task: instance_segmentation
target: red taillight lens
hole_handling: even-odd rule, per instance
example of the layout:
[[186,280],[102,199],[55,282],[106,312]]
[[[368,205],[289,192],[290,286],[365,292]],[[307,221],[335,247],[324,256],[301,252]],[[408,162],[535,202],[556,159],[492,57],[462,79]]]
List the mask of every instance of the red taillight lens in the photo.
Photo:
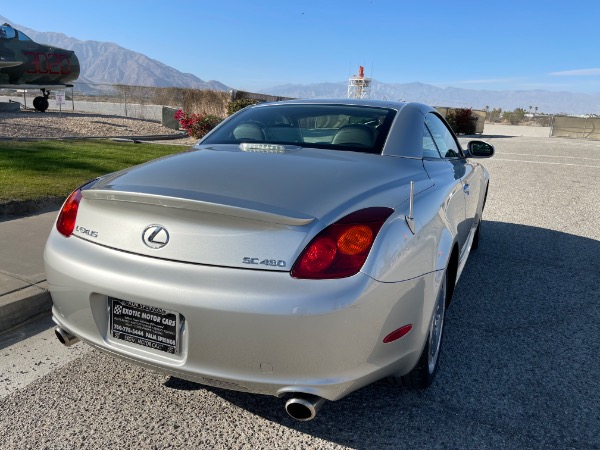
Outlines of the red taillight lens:
[[384,222],[392,214],[393,210],[389,208],[368,208],[351,214],[326,228],[313,239],[300,255],[291,270],[291,275],[296,278],[313,279],[327,279],[348,277],[357,273],[363,265],[368,255],[376,237]]
[[383,340],[384,343],[390,343],[395,341],[403,337],[407,334],[412,330],[413,326],[412,324],[408,324],[394,331],[385,337]]
[[74,232],[78,209],[82,196],[81,190],[79,189],[71,193],[64,204],[58,217],[56,226],[58,231],[66,237],[68,237]]
[[328,237],[322,237],[317,239],[308,247],[303,255],[302,261],[302,265],[305,270],[311,273],[321,272],[329,267],[335,258],[337,251],[336,243]]

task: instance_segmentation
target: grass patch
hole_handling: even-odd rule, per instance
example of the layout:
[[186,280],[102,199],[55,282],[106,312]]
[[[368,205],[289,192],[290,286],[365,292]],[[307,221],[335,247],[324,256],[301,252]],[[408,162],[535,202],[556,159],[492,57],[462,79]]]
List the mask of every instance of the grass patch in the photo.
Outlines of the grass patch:
[[83,140],[79,141],[36,141],[32,142],[0,141],[0,204],[16,201],[35,201],[55,197],[65,197],[73,190],[85,182],[102,175],[116,171],[160,157],[182,151],[182,147],[171,145],[141,144],[115,142],[101,140]]

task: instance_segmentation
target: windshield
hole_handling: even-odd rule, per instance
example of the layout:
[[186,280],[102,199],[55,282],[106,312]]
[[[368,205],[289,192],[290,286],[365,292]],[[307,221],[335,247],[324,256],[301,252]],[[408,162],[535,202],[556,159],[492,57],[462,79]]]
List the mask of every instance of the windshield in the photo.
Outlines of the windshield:
[[338,150],[346,150],[380,154],[396,111],[391,109],[374,107],[325,104],[316,105],[296,104],[272,105],[250,108],[241,112],[225,123],[203,141],[202,144],[237,144],[245,142],[256,143],[283,144]]
[[18,37],[20,41],[31,41],[31,39],[26,35],[23,32],[19,31],[18,32]]

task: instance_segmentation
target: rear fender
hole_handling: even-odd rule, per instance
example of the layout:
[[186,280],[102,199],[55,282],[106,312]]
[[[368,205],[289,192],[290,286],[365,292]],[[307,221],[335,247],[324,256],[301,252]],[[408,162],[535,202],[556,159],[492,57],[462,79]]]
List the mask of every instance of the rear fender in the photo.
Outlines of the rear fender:
[[441,233],[436,253],[437,255],[435,267],[435,271],[442,271],[448,267],[454,244],[454,239],[452,235],[448,229],[444,228]]

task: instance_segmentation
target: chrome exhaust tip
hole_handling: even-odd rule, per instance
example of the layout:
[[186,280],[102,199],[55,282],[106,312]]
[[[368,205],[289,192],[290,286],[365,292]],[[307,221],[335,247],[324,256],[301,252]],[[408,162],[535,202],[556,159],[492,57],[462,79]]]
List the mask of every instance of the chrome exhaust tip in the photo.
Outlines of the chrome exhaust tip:
[[69,347],[79,342],[79,338],[59,326],[57,326],[54,331],[57,338],[61,343],[67,347]]
[[285,404],[286,412],[294,419],[302,421],[308,421],[314,419],[325,402],[324,398],[315,395],[305,394],[300,394],[289,399]]

